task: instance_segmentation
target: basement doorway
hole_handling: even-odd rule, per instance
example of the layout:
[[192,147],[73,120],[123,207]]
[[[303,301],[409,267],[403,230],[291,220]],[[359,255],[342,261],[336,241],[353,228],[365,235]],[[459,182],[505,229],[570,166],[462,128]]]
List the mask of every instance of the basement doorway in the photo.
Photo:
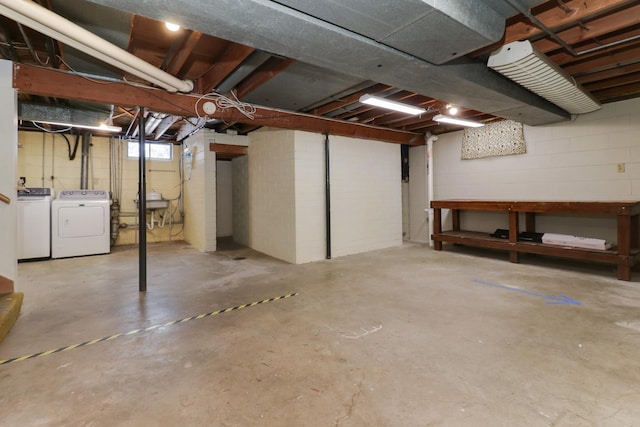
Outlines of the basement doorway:
[[248,246],[248,159],[246,155],[216,160],[216,251],[231,251]]

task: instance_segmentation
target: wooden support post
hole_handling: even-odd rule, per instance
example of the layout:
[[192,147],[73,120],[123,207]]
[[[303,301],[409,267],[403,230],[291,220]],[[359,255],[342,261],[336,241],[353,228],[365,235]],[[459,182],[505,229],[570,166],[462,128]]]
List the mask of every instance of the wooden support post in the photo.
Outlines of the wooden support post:
[[[632,234],[631,236],[632,225],[631,216],[627,215],[617,215],[617,236],[618,254],[625,259],[629,257],[631,250]],[[617,271],[617,276],[619,280],[624,280],[629,281],[631,278],[631,266],[621,260],[618,264]],[[637,242],[637,236],[634,240]]]
[[[433,231],[434,235],[438,235],[442,232],[441,215],[441,208],[434,208],[433,222]],[[438,250],[442,250],[442,242],[434,239],[434,249],[440,251]],[[432,240],[434,236],[430,236]]]
[[[514,246],[517,244],[519,231],[519,212],[515,211],[509,211],[509,243]],[[519,263],[519,252],[515,250],[511,250],[509,253],[509,258],[510,262],[515,263]]]
[[452,230],[455,231],[460,231],[460,210],[458,209],[453,209],[451,210],[452,218]]
[[525,215],[525,230],[528,232],[535,232],[536,228],[535,213],[533,212],[526,212]]

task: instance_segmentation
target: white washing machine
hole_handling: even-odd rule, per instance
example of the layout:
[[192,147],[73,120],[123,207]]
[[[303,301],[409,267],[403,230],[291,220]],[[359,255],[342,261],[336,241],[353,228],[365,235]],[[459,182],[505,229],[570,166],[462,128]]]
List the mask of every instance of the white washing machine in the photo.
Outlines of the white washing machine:
[[57,258],[102,254],[110,253],[110,196],[108,191],[98,190],[65,190],[60,192],[57,198],[52,202],[51,209],[52,230],[51,247],[51,258]]
[[53,194],[52,188],[38,187],[28,187],[17,191],[17,260],[23,260],[49,258],[51,254],[51,201]]

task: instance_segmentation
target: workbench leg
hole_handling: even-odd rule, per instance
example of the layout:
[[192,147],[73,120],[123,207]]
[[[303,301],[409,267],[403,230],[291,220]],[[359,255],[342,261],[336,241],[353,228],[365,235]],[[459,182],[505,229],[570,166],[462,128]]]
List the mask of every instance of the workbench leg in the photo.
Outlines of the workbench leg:
[[[618,256],[627,259],[631,253],[632,243],[637,245],[637,237],[632,235],[632,230],[637,231],[637,220],[635,215],[633,221],[631,215],[618,215],[617,220],[617,235],[618,243],[617,241],[618,249],[617,247]],[[631,265],[618,264],[618,279],[628,281],[631,279]]]
[[[519,231],[519,212],[509,211],[509,243],[514,245],[517,244]],[[515,250],[509,251],[509,258],[510,262],[515,263],[519,263],[519,252]]]
[[460,210],[458,209],[453,209],[451,210],[452,220],[452,230],[455,231],[460,231]]
[[631,267],[629,266],[619,264],[618,267],[617,272],[617,276],[618,280],[630,281],[631,279]]
[[525,225],[525,230],[528,232],[535,232],[536,228],[535,213],[533,212],[526,212],[525,215],[526,222]]
[[434,242],[434,249],[439,251],[442,250],[442,242],[433,238],[438,235],[442,233],[441,214],[441,208],[433,208],[434,213],[433,218],[434,223],[433,224],[433,234],[431,238]]

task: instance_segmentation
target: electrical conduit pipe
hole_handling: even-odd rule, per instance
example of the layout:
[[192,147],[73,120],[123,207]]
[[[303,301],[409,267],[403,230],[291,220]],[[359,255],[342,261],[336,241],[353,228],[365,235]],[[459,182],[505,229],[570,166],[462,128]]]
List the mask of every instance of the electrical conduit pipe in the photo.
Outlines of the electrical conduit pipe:
[[53,38],[71,47],[75,48],[108,64],[112,65],[172,92],[191,92],[194,87],[192,81],[179,79],[167,73],[126,51],[99,37],[87,30],[30,0],[0,0],[0,14]]

